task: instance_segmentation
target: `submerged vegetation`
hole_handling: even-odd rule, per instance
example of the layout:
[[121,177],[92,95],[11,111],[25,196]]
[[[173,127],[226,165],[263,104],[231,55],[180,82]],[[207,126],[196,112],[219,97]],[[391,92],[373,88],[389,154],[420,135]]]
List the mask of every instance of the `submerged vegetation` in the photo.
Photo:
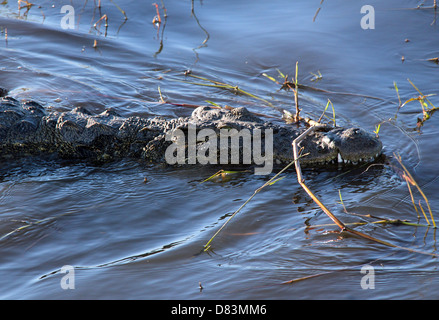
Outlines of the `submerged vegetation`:
[[433,114],[438,108],[434,106],[428,98],[435,95],[435,94],[424,95],[413,83],[409,78],[408,80],[409,82],[419,94],[419,96],[411,98],[406,101],[402,103],[399,94],[399,90],[395,81],[394,84],[395,90],[397,94],[399,103],[394,119],[395,121],[397,118],[397,116],[400,109],[409,103],[417,100],[420,104],[423,116],[422,119],[417,118],[417,122],[416,126],[418,130],[423,126],[426,121],[430,119]]

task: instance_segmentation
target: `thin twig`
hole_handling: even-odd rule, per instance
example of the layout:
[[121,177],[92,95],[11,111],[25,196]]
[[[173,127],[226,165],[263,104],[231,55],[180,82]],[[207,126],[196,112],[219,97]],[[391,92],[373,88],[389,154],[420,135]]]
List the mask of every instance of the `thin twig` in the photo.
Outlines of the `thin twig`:
[[113,0],[110,0],[110,3],[111,1],[124,16],[125,20],[128,20],[128,18],[125,11],[120,8]]
[[296,110],[295,120],[298,122],[300,119],[300,111],[301,111],[299,107],[298,92],[298,61],[296,62],[295,79],[295,83],[294,81],[295,86],[293,91],[294,93],[295,104]]

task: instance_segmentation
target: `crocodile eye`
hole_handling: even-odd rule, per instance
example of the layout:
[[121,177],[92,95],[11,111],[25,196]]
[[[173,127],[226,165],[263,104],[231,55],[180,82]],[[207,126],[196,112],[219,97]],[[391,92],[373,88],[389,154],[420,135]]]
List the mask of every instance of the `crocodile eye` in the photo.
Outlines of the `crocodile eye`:
[[359,134],[360,133],[360,129],[359,128],[355,128],[354,131],[355,134]]

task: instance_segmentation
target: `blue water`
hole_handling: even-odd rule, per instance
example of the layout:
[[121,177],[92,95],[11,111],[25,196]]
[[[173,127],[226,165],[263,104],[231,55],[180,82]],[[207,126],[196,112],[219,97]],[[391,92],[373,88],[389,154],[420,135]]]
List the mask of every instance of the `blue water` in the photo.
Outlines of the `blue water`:
[[[33,99],[54,110],[68,110],[76,106],[84,106],[92,112],[100,112],[111,106],[124,116],[188,116],[194,108],[186,105],[206,105],[211,101],[219,105],[242,106],[280,121],[282,108],[294,112],[293,96],[262,74],[277,78],[280,72],[292,76],[299,61],[299,82],[309,87],[299,92],[303,115],[319,117],[329,98],[335,107],[337,123],[341,125],[358,125],[371,132],[381,123],[379,133],[391,164],[346,172],[341,170],[305,170],[308,185],[336,215],[346,223],[373,220],[347,214],[340,202],[339,189],[348,212],[418,222],[407,186],[394,166],[393,152],[401,154],[405,164],[424,191],[434,214],[439,205],[437,155],[438,118],[435,113],[418,132],[415,123],[423,113],[418,100],[405,105],[393,121],[398,104],[395,82],[402,102],[420,96],[409,80],[438,107],[437,64],[427,60],[439,56],[438,30],[433,9],[410,10],[420,5],[418,1],[355,2],[265,1],[164,1],[167,17],[160,1],[159,6],[162,23],[154,27],[155,6],[137,1],[103,1],[100,11],[93,1],[35,1],[34,7],[18,9],[15,2],[0,5],[0,49],[1,53],[0,84],[18,99]],[[424,252],[428,254],[393,248],[341,233],[301,189],[292,170],[281,180],[259,193],[214,240],[211,253],[200,253],[204,245],[218,229],[269,177],[244,172],[222,182],[201,182],[219,169],[204,167],[174,168],[148,165],[134,159],[97,167],[81,163],[47,162],[36,159],[0,163],[0,297],[4,299],[421,299],[437,299],[437,267],[436,230],[432,228],[367,223],[355,229],[384,241]],[[219,88],[193,84],[206,82],[184,74],[187,69],[194,75],[238,86],[261,99],[257,99]],[[366,4],[375,7],[375,29],[361,29],[361,7]],[[74,29],[63,29],[61,6],[71,4],[75,12]],[[374,266],[374,289],[361,289],[363,265]],[[64,265],[73,266],[75,289],[62,289]],[[105,13],[109,19],[105,35],[105,22],[93,26]],[[319,81],[311,81],[318,72],[323,76]],[[294,279],[303,279],[289,285],[281,283]],[[126,12],[127,21],[116,5]],[[423,198],[415,192],[416,202]]]

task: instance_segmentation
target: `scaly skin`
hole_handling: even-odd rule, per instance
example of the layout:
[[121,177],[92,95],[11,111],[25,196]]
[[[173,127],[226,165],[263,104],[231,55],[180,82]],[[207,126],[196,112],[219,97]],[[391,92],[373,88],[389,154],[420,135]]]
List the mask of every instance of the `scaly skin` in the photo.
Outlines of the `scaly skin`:
[[[66,159],[83,159],[99,162],[117,160],[125,157],[142,158],[150,162],[164,163],[166,150],[173,142],[165,137],[176,129],[187,132],[191,125],[196,125],[197,132],[203,129],[213,129],[218,135],[221,129],[249,130],[252,134],[256,129],[264,130],[273,129],[273,159],[275,163],[286,163],[292,161],[293,157],[291,142],[304,130],[285,125],[277,125],[264,121],[242,107],[230,110],[201,107],[195,109],[190,117],[167,120],[160,117],[145,119],[138,117],[123,118],[110,109],[100,114],[93,115],[84,108],[77,108],[68,112],[49,112],[38,103],[31,101],[18,101],[10,97],[3,97],[0,102],[0,158],[13,158],[31,155],[50,155]],[[304,148],[303,153],[310,153],[301,159],[301,164],[312,165],[336,162],[340,155],[344,162],[354,163],[373,160],[381,154],[382,144],[376,137],[358,128],[321,128],[316,132],[305,138],[299,145]],[[203,148],[204,142],[198,142],[197,149]],[[244,151],[240,148],[241,157]]]

